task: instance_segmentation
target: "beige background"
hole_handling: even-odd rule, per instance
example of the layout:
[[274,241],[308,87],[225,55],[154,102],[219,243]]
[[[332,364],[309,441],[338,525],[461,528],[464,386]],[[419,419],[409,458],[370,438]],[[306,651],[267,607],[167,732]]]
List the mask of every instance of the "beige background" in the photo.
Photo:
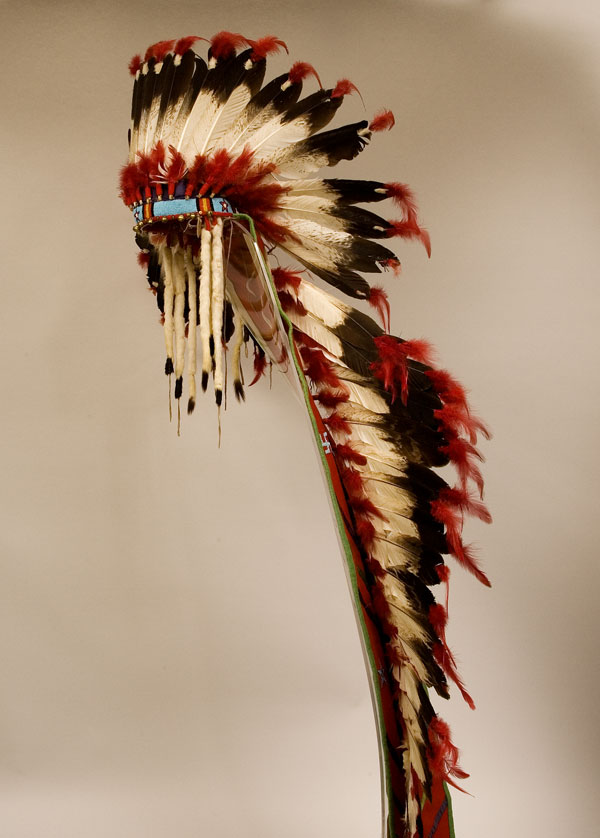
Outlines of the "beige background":
[[[598,735],[597,595],[598,449],[598,74],[599,12],[595,2],[277,2],[113,2],[1,2],[2,135],[2,427],[0,667],[0,836],[4,838],[377,838],[379,794],[375,735],[362,659],[326,498],[301,411],[279,380],[252,388],[245,406],[232,405],[223,418],[223,446],[217,451],[216,414],[208,398],[178,438],[168,419],[158,312],[136,262],[129,212],[116,199],[117,170],[125,159],[131,85],[126,66],[131,56],[157,39],[235,29],[253,37],[272,32],[288,41],[292,60],[311,60],[327,83],[347,75],[359,86],[370,114],[385,104],[396,112],[396,131],[377,138],[351,169],[354,175],[408,181],[416,191],[434,245],[431,262],[417,246],[402,246],[403,277],[388,277],[395,333],[434,340],[444,363],[470,387],[473,402],[494,428],[485,474],[494,527],[470,526],[495,587],[489,592],[455,570],[449,635],[479,709],[472,714],[457,697],[440,709],[453,728],[474,797],[454,795],[458,838],[595,835]],[[349,120],[362,117],[357,97],[343,108]],[[271,63],[273,74],[290,65],[283,57]]]

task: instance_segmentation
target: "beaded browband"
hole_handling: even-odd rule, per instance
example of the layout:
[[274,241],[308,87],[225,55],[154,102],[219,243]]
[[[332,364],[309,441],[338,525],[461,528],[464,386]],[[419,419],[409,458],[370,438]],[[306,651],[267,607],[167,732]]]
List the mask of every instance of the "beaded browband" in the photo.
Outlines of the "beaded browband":
[[131,206],[135,222],[134,230],[138,231],[152,221],[182,221],[199,216],[229,217],[235,214],[233,207],[227,199],[219,196],[203,197],[184,197],[185,191],[185,183],[181,183],[180,196],[177,195],[177,188],[174,195],[165,200],[155,194],[142,203]]

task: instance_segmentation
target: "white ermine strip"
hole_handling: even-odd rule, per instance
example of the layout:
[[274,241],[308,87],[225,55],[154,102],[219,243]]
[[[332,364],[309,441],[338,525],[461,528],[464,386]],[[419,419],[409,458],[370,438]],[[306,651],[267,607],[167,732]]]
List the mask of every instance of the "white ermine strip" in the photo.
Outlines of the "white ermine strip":
[[172,271],[171,251],[168,246],[163,246],[160,251],[160,257],[164,275],[164,329],[165,345],[167,358],[173,360],[173,313],[174,291]]
[[211,311],[215,358],[214,384],[216,393],[223,391],[224,383],[223,356],[222,335],[225,285],[223,267],[223,253],[222,242],[223,222],[219,218],[214,225],[212,235],[212,260],[211,264],[212,284],[212,300]]
[[185,300],[185,292],[186,278],[183,254],[180,248],[172,252],[172,266],[174,290],[175,294],[174,307],[175,356],[175,369],[176,379],[180,379],[183,375],[185,356],[185,322],[184,318]]
[[187,247],[184,255],[187,280],[189,313],[188,328],[188,338],[187,349],[188,359],[189,391],[188,395],[191,403],[195,402],[196,394],[196,384],[195,380],[196,366],[196,337],[197,315],[196,274],[191,248]]
[[[202,365],[203,379],[210,373],[211,367],[210,342],[211,330],[211,245],[212,235],[211,231],[204,226],[201,233],[201,250],[200,255],[201,267],[199,297],[200,336],[202,351]],[[205,385],[203,380],[203,389]]]

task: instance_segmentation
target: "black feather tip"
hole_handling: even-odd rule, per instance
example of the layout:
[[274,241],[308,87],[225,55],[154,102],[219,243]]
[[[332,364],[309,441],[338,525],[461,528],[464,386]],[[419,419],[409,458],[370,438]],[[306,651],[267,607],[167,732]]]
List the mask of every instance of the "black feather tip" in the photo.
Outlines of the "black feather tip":
[[180,399],[182,395],[183,385],[183,380],[181,376],[176,379],[175,386],[175,397],[176,399]]
[[195,406],[195,399],[193,398],[189,398],[187,408],[187,412],[189,416],[193,413]]
[[171,375],[174,371],[173,361],[172,358],[167,358],[165,364],[165,374],[167,375]]
[[202,372],[201,383],[201,387],[204,393],[206,391],[208,383],[209,374],[206,370]]
[[215,393],[215,398],[217,406],[220,407],[222,402],[222,390],[216,388]]
[[238,401],[245,401],[245,393],[244,388],[241,381],[235,379],[234,384],[234,392],[236,397]]

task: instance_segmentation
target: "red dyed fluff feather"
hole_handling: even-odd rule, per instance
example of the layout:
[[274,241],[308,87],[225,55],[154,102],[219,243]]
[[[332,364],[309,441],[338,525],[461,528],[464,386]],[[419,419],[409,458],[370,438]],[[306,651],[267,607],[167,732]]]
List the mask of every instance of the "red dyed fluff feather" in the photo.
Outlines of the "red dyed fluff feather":
[[143,198],[139,190],[141,186],[141,180],[137,165],[134,163],[129,163],[122,167],[120,175],[120,196],[126,205],[132,205]]
[[128,68],[131,73],[134,77],[141,68],[142,64],[142,59],[140,55],[135,55],[129,63]]
[[388,197],[392,199],[404,212],[407,217],[417,217],[418,212],[417,207],[416,200],[412,191],[407,185],[397,182],[391,182],[384,184]]
[[145,198],[151,198],[152,159],[150,154],[146,154],[142,152],[137,152],[137,167],[140,179],[141,186],[143,190],[143,194]]
[[254,62],[264,59],[268,55],[278,52],[282,47],[289,55],[289,51],[285,42],[271,35],[255,40],[247,40],[252,49],[250,59]]
[[297,293],[302,282],[302,279],[299,274],[290,269],[280,267],[276,267],[271,271],[276,288],[279,291],[288,288]]
[[440,717],[434,716],[429,725],[428,732],[430,749],[430,765],[434,773],[443,777],[449,784],[464,792],[451,778],[466,779],[469,775],[458,766],[459,752],[451,740],[449,727]]
[[374,517],[385,520],[385,517],[375,504],[368,498],[364,488],[364,482],[360,471],[354,468],[340,464],[338,468],[350,504],[355,514],[361,516],[367,516]]
[[173,196],[176,183],[183,179],[187,171],[186,163],[181,153],[171,144],[169,147],[170,158],[170,162],[166,167],[166,178],[168,185],[168,193],[169,197]]
[[244,181],[251,166],[254,155],[253,151],[246,146],[241,153],[231,161],[226,177],[227,188],[235,186]]
[[314,396],[320,403],[322,405],[327,408],[335,408],[339,404],[349,400],[349,392],[334,391],[326,388],[321,390]]
[[361,500],[365,498],[363,480],[361,474],[357,469],[347,466],[340,466],[339,471],[346,491],[351,500]]
[[356,515],[367,515],[384,519],[385,517],[379,510],[377,506],[367,497],[363,495],[364,496],[351,497],[350,502],[353,510]]
[[[371,593],[371,600],[374,608],[381,622],[384,633],[390,638],[396,638],[398,635],[398,629],[390,619],[390,607],[385,595],[379,586],[375,586]],[[379,564],[371,560],[367,562],[369,568],[376,578],[383,576],[384,572]],[[388,647],[388,652],[389,650],[394,658],[393,650]],[[402,664],[405,661],[395,661]]]
[[372,522],[366,517],[356,516],[356,520],[355,531],[363,545],[367,550],[371,548],[376,534],[375,528]]
[[407,240],[416,239],[421,241],[424,246],[429,257],[431,256],[431,247],[430,238],[428,232],[420,227],[415,218],[411,218],[395,221],[390,221],[390,227],[386,229],[386,237],[393,237],[398,236]]
[[316,384],[325,384],[333,388],[339,387],[341,383],[339,377],[331,370],[331,364],[321,350],[301,347],[300,352],[303,361],[305,365],[305,374]]
[[199,197],[210,191],[218,193],[223,184],[225,178],[232,158],[226,149],[218,149],[213,155],[206,160],[204,168],[204,182],[198,193]]
[[187,172],[187,184],[185,194],[187,198],[197,194],[201,185],[206,181],[206,173],[207,159],[205,155],[197,154],[192,165]]
[[330,430],[335,431],[349,435],[351,431],[351,428],[349,423],[335,412],[332,412],[329,417],[323,419],[324,422]]
[[395,119],[392,111],[386,109],[378,113],[374,118],[369,125],[369,129],[373,132],[377,132],[387,130],[391,130],[395,124]]
[[249,169],[243,179],[236,186],[238,194],[245,194],[252,193],[256,187],[270,174],[276,170],[276,164],[272,163],[259,163]]
[[461,511],[454,505],[441,498],[430,502],[432,516],[446,527],[446,539],[449,551],[459,562],[480,581],[487,586],[491,587],[489,580],[485,574],[479,567],[471,549],[462,543],[463,516]]
[[338,444],[335,450],[336,456],[359,465],[366,465],[367,461],[367,457],[356,451],[350,444]]
[[306,316],[307,311],[303,304],[299,301],[290,293],[284,290],[278,290],[278,299],[285,313],[292,312],[301,317]]
[[436,573],[441,583],[445,584],[446,588],[445,606],[446,612],[448,612],[449,604],[449,591],[450,569],[446,564],[441,563],[436,566]]
[[433,645],[432,651],[437,662],[447,677],[451,679],[457,686],[463,698],[472,711],[476,709],[475,704],[471,696],[468,692],[458,672],[454,658],[444,640]]
[[249,386],[255,385],[265,372],[267,364],[267,360],[264,352],[255,346],[254,353],[254,376]]
[[472,480],[477,486],[480,496],[483,497],[483,490],[484,486],[482,474],[474,461],[476,459],[482,461],[483,457],[475,447],[466,440],[460,437],[450,438],[446,445],[440,448],[441,453],[446,454],[457,470],[459,477],[462,489],[466,489],[468,481]]
[[436,566],[436,573],[441,583],[448,583],[450,576],[450,569],[446,564],[441,563]]
[[368,301],[371,306],[376,309],[381,319],[383,327],[386,332],[390,332],[390,324],[391,312],[389,300],[387,294],[383,288],[379,286],[373,286],[370,291]]
[[465,404],[449,402],[445,404],[441,409],[434,411],[435,418],[439,421],[442,430],[448,429],[451,433],[451,435],[460,436],[463,431],[468,435],[471,443],[476,444],[478,432],[489,439],[490,433],[488,429],[482,421],[475,416],[471,414]]
[[416,201],[412,192],[407,185],[397,182],[391,182],[384,185],[387,191],[388,197],[393,199],[402,209],[404,213],[404,217],[401,221],[395,222],[391,222],[393,226],[392,230],[388,232],[389,236],[399,235],[405,238],[417,238],[421,240],[429,256],[431,256],[431,246],[428,232],[420,227],[418,223],[418,217]]
[[358,88],[351,82],[347,79],[340,79],[332,90],[331,97],[333,99],[341,97],[356,92],[360,95]]
[[401,272],[401,265],[400,261],[396,256],[391,258],[387,259],[380,263],[384,269],[391,269],[397,277]]
[[166,152],[163,144],[160,140],[150,152],[149,159],[150,181],[156,186],[159,197],[162,197],[162,187],[160,183],[161,173],[164,166]]
[[468,408],[466,392],[464,388],[448,371],[439,369],[432,369],[425,372],[433,384],[437,392],[444,402],[460,403],[468,413]]
[[296,335],[296,341],[301,347],[305,347],[309,349],[322,349],[322,345],[308,335],[299,331]]
[[492,519],[490,514],[485,505],[479,500],[472,498],[464,489],[447,487],[441,490],[439,495],[439,499],[444,502],[459,509],[464,513],[467,513],[481,520],[485,523],[491,523]]
[[321,89],[322,85],[319,75],[311,64],[299,61],[293,64],[289,72],[289,81],[293,84],[297,84],[309,75],[313,75],[316,79]]
[[221,31],[215,35],[210,39],[211,52],[211,56],[218,60],[228,58],[235,54],[236,50],[249,44],[249,42],[244,36],[239,33],[233,33],[225,31]]
[[146,268],[149,263],[149,253],[144,252],[140,251],[137,256],[138,263],[142,268]]
[[475,710],[475,705],[472,698],[467,691],[457,669],[456,661],[447,644],[445,633],[447,621],[447,612],[443,605],[439,603],[435,603],[430,607],[429,614],[429,619],[434,630],[439,639],[439,643],[435,644],[432,650],[437,661],[446,675],[451,678],[459,689],[464,699],[471,709]]
[[408,396],[408,357],[428,365],[431,361],[432,347],[424,340],[401,341],[389,334],[374,338],[379,360],[371,364],[370,368],[376,378],[382,381],[384,386],[391,394],[393,402],[397,395],[397,384],[400,383],[402,404],[406,404]]

